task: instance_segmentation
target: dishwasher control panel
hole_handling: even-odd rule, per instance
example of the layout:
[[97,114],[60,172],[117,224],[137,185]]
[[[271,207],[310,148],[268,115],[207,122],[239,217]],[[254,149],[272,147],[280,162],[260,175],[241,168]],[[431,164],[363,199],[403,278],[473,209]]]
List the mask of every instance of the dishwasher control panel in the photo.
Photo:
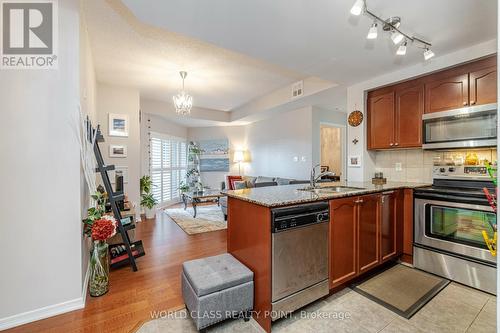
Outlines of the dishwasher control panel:
[[294,228],[301,227],[308,225],[320,223],[329,222],[330,216],[328,202],[321,202],[317,203],[314,203],[281,208],[272,209],[272,232],[274,233],[283,231]]

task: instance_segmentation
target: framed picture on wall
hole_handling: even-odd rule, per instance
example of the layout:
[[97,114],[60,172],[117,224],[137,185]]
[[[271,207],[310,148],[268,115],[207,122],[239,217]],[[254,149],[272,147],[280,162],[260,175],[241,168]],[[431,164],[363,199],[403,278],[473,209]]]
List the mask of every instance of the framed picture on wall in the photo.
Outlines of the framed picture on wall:
[[351,167],[361,167],[361,156],[358,155],[348,156],[348,166]]
[[110,112],[109,117],[109,130],[108,135],[111,136],[124,137],[128,137],[129,133],[129,122],[128,115],[116,114],[111,114]]
[[125,145],[110,145],[109,148],[109,157],[116,158],[122,158],[127,157],[127,146]]

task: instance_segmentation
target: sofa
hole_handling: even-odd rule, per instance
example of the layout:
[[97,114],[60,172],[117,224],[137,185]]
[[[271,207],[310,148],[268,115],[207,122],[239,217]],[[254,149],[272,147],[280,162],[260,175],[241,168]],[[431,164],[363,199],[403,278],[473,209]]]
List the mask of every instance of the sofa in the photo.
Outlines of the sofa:
[[[226,176],[225,182],[222,182],[221,186],[223,190],[233,190],[249,188],[255,188],[271,186],[277,186],[299,184],[309,184],[309,180],[300,180],[285,178],[275,177],[255,176]],[[227,197],[222,197],[220,200],[220,206],[222,211],[224,215],[225,220],[227,220]]]

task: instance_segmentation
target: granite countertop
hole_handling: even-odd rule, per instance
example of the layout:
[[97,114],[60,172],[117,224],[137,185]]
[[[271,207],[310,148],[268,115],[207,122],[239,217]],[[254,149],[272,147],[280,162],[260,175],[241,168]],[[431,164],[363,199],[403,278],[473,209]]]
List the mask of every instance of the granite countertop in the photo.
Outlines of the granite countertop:
[[410,188],[410,189],[432,185],[431,184],[406,182],[389,182],[383,185],[375,185],[370,182],[330,182],[317,184],[322,187],[333,186],[342,186],[355,187],[360,189],[351,190],[346,192],[328,192],[317,193],[300,190],[308,187],[308,184],[290,185],[273,186],[257,188],[252,188],[236,190],[232,190],[225,192],[226,196],[249,202],[259,205],[269,207],[275,207],[303,203],[368,194],[373,193],[405,188]]

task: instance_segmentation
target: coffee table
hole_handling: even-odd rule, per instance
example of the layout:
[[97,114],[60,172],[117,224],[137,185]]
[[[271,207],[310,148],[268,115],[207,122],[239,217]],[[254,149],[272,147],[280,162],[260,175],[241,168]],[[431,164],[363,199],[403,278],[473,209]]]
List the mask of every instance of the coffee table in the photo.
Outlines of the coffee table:
[[219,207],[220,205],[220,198],[225,195],[219,190],[205,189],[201,191],[194,191],[186,192],[182,193],[182,198],[184,205],[184,210],[188,209],[187,208],[188,201],[190,201],[192,205],[194,213],[193,212],[193,217],[196,218],[197,212],[197,208],[196,208],[199,203],[208,202],[216,202]]

